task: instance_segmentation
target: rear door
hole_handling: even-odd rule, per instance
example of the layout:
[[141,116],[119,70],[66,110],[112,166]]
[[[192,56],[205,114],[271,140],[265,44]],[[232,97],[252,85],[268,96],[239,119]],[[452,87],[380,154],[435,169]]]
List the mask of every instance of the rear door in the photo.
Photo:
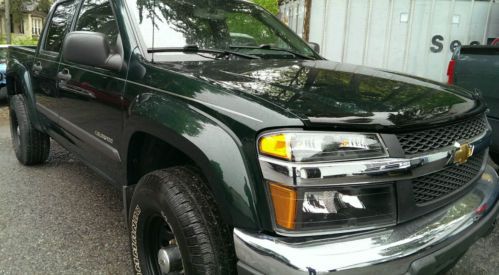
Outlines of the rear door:
[[[59,123],[66,132],[66,136],[72,144],[76,145],[76,151],[90,163],[112,179],[119,175],[114,175],[119,169],[121,158],[118,151],[122,127],[122,96],[125,88],[126,66],[122,65],[120,69],[107,69],[78,64],[67,61],[62,58],[59,69],[59,97],[56,103],[56,108],[60,115]],[[109,0],[84,0],[74,25],[73,31],[84,31],[97,32],[105,34],[111,51],[115,58],[120,60],[119,64],[123,64],[123,47],[113,7]]]
[[32,72],[36,104],[38,111],[51,121],[55,123],[58,119],[58,114],[54,107],[59,97],[56,78],[57,76],[63,40],[67,32],[70,28],[72,18],[76,10],[76,3],[72,0],[59,2],[55,7],[50,20],[47,22],[48,26],[45,30],[42,41],[40,43],[37,55],[31,68]]

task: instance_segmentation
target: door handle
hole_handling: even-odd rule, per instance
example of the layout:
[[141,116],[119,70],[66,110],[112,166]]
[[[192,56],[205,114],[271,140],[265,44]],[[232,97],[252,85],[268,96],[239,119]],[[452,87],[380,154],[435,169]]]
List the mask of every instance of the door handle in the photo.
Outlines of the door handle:
[[39,74],[42,70],[42,68],[43,70],[42,65],[40,61],[38,61],[34,63],[32,67],[32,71],[36,74]]
[[70,80],[71,79],[71,75],[68,69],[63,69],[62,71],[57,74],[57,78],[58,80],[66,82]]

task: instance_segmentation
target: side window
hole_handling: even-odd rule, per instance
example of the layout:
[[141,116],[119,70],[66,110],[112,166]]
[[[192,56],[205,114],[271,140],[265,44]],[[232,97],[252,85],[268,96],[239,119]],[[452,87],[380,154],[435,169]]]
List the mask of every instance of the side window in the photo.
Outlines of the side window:
[[47,51],[59,52],[61,48],[65,34],[69,27],[71,15],[75,13],[75,6],[73,1],[70,1],[61,3],[57,6],[50,21],[48,31],[43,49]]
[[79,17],[76,26],[76,31],[86,31],[97,32],[105,34],[112,49],[114,49],[116,45],[119,33],[116,20],[111,6],[109,0],[85,0],[81,9]]

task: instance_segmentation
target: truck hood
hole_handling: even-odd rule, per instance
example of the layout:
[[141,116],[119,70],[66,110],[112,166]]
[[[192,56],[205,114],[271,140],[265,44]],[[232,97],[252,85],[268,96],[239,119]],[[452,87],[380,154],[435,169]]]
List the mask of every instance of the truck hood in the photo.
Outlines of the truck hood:
[[239,61],[187,62],[178,67],[192,75],[220,86],[231,92],[249,94],[254,100],[277,106],[284,112],[291,113],[300,118],[306,126],[329,126],[369,128],[398,128],[402,126],[420,126],[432,123],[441,123],[485,111],[485,106],[472,94],[457,88],[415,77],[349,64],[326,61],[272,60],[244,60]]

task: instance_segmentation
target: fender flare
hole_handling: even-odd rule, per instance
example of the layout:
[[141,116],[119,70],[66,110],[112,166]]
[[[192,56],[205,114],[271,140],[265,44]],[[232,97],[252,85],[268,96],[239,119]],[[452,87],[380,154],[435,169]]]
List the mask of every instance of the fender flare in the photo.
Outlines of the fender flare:
[[[7,81],[7,92],[9,97],[15,94],[23,94],[25,98],[28,109],[28,114],[34,126],[39,130],[41,125],[39,118],[36,111],[36,102],[35,98],[34,89],[31,77],[30,72],[25,66],[15,59],[9,60],[9,65],[6,72],[7,78],[14,81]],[[15,90],[15,85],[19,84],[21,89],[22,90]]]
[[[233,226],[258,229],[261,222],[254,205],[256,197],[249,169],[244,157],[241,143],[233,133],[219,121],[203,112],[187,104],[166,100],[162,96],[148,94],[148,102],[163,103],[168,102],[168,106],[160,104],[133,104],[128,111],[129,116],[125,123],[123,142],[121,146],[124,165],[128,165],[128,147],[135,133],[144,133],[156,137],[182,152],[192,160],[200,169],[207,181],[208,186],[212,191],[223,218],[225,222]],[[160,119],[169,117],[168,112],[179,116],[179,112],[190,118],[190,122],[202,124],[200,132],[192,133],[182,132],[180,123],[171,123],[171,119]],[[124,187],[123,195],[128,196],[132,193],[128,189],[133,190],[134,186]]]

